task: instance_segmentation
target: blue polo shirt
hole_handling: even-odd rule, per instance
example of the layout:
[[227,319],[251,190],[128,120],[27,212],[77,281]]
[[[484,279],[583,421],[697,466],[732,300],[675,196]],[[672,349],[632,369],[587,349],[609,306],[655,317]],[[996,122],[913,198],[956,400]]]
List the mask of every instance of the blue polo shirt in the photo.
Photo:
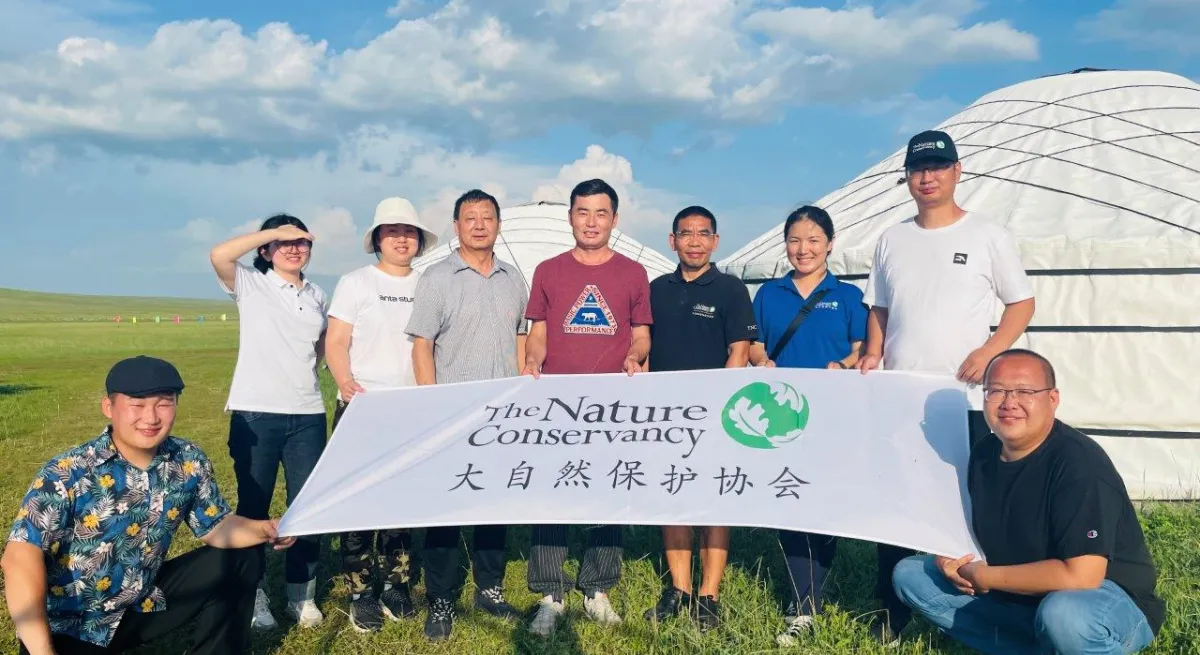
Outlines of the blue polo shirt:
[[[830,362],[843,359],[851,353],[851,343],[866,340],[868,310],[864,304],[862,291],[852,284],[840,281],[828,272],[812,293],[829,290],[792,337],[774,364],[779,367],[810,368],[825,368]],[[790,274],[765,283],[758,290],[752,303],[759,330],[759,340],[765,345],[768,355],[809,298],[801,297]]]

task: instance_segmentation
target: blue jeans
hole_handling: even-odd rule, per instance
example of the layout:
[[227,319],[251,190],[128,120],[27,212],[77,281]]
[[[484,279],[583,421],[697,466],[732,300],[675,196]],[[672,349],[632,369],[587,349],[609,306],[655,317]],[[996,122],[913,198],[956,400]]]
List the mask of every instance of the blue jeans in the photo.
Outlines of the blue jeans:
[[[267,519],[280,463],[284,469],[287,505],[291,504],[313,470],[323,451],[326,441],[326,418],[324,414],[293,415],[258,412],[232,411],[228,447],[233,462],[238,489],[237,514],[252,519]],[[310,599],[315,595],[316,566],[319,558],[320,538],[314,535],[300,538],[285,554],[285,580],[292,584],[307,584],[306,597]]]
[[893,575],[895,590],[902,601],[953,639],[984,653],[1006,654],[1121,655],[1137,652],[1150,644],[1154,635],[1144,615],[1128,594],[1112,581],[1106,579],[1099,589],[1061,591],[1048,594],[1036,605],[1027,605],[988,595],[970,596],[958,592],[937,567],[933,557],[925,555],[906,558],[896,566]]

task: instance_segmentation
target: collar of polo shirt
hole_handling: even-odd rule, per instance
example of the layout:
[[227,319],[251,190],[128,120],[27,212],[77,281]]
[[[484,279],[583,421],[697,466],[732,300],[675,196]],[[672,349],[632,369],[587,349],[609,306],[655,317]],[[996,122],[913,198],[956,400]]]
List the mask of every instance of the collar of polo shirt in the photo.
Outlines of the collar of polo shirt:
[[712,282],[715,278],[718,271],[715,264],[710,264],[709,268],[702,273],[699,277],[689,282],[683,278],[682,269],[682,265],[677,266],[672,276],[668,278],[671,282],[678,283],[688,283],[706,285]]
[[[469,269],[474,270],[461,256],[460,250],[457,248],[452,251],[452,257],[455,264],[454,271],[456,273]],[[493,253],[493,265],[492,270],[487,277],[489,277],[497,272],[510,273],[505,264]]]
[[[839,282],[837,277],[827,270],[825,275],[814,289],[812,293],[822,289],[836,289]],[[776,280],[777,286],[784,288],[797,295],[800,295],[793,281],[792,274],[790,273],[784,275]]]
[[[266,274],[277,286],[279,288],[285,288],[291,285],[291,283],[278,274],[273,268],[268,268]],[[301,282],[298,288],[301,289],[305,288],[308,284],[307,278],[301,274]]]

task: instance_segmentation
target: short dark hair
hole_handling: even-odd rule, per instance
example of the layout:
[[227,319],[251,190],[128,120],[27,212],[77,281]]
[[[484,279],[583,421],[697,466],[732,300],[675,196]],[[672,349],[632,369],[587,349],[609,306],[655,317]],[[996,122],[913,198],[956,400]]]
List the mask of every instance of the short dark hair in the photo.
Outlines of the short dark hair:
[[[372,231],[371,236],[371,240],[374,252],[377,256],[380,252],[380,233],[383,226],[381,225],[375,227]],[[423,255],[425,244],[425,234],[423,230],[417,229],[418,245],[417,256]]]
[[829,214],[824,210],[818,207],[809,205],[805,205],[791,212],[785,220],[783,232],[783,238],[786,240],[792,226],[796,223],[805,219],[810,220],[818,226],[831,242],[834,238],[834,228],[832,220]]
[[684,219],[694,216],[698,216],[706,218],[710,221],[712,230],[714,234],[717,232],[717,219],[708,209],[702,206],[694,205],[685,208],[676,214],[673,220],[672,227],[672,232],[677,232],[679,224]]
[[[284,225],[292,225],[302,230],[307,232],[308,228],[300,219],[288,214],[281,213],[270,217],[265,220],[260,227],[259,231],[263,231],[277,228]],[[262,256],[262,250],[268,246],[262,246],[257,251],[252,265],[261,273],[265,274],[273,265],[271,261]]]
[[573,210],[576,198],[604,194],[608,196],[611,202],[613,214],[617,213],[618,209],[618,197],[616,191],[607,183],[600,179],[592,179],[581,182],[575,186],[570,195],[569,209]]
[[463,204],[483,202],[490,202],[493,206],[495,210],[497,219],[499,222],[501,212],[499,204],[495,197],[480,189],[473,189],[461,195],[455,202],[453,218],[452,220],[457,221]]
[[1056,376],[1054,368],[1050,361],[1045,357],[1029,349],[1015,348],[1010,348],[993,357],[985,368],[984,375],[984,381],[986,382],[993,366],[996,362],[1003,358],[1013,356],[1024,356],[1029,357],[1037,361],[1041,366],[1049,387],[1056,388]]

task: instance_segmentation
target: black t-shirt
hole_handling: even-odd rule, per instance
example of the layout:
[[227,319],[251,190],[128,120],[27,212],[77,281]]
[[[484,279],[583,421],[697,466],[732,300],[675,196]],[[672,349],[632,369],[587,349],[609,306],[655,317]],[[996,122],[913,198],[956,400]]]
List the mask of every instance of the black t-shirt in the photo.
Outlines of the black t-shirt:
[[[1066,559],[1086,555],[1101,555],[1108,559],[1106,576],[1130,595],[1157,635],[1165,616],[1165,604],[1155,593],[1156,571],[1135,512],[1123,482],[1105,451],[1091,438],[1056,420],[1049,437],[1034,452],[1015,462],[1000,461],[1001,441],[992,433],[981,439],[971,452],[968,474],[973,529],[989,565],[1019,565],[1051,559]],[[1016,603],[1037,604],[1042,597],[992,592]]]
[[652,281],[650,285],[651,312],[654,320],[651,329],[650,371],[668,371],[723,368],[728,355],[728,345],[738,341],[752,341],[757,339],[758,331],[749,292],[740,280],[711,268],[691,282],[684,281],[679,268]]

